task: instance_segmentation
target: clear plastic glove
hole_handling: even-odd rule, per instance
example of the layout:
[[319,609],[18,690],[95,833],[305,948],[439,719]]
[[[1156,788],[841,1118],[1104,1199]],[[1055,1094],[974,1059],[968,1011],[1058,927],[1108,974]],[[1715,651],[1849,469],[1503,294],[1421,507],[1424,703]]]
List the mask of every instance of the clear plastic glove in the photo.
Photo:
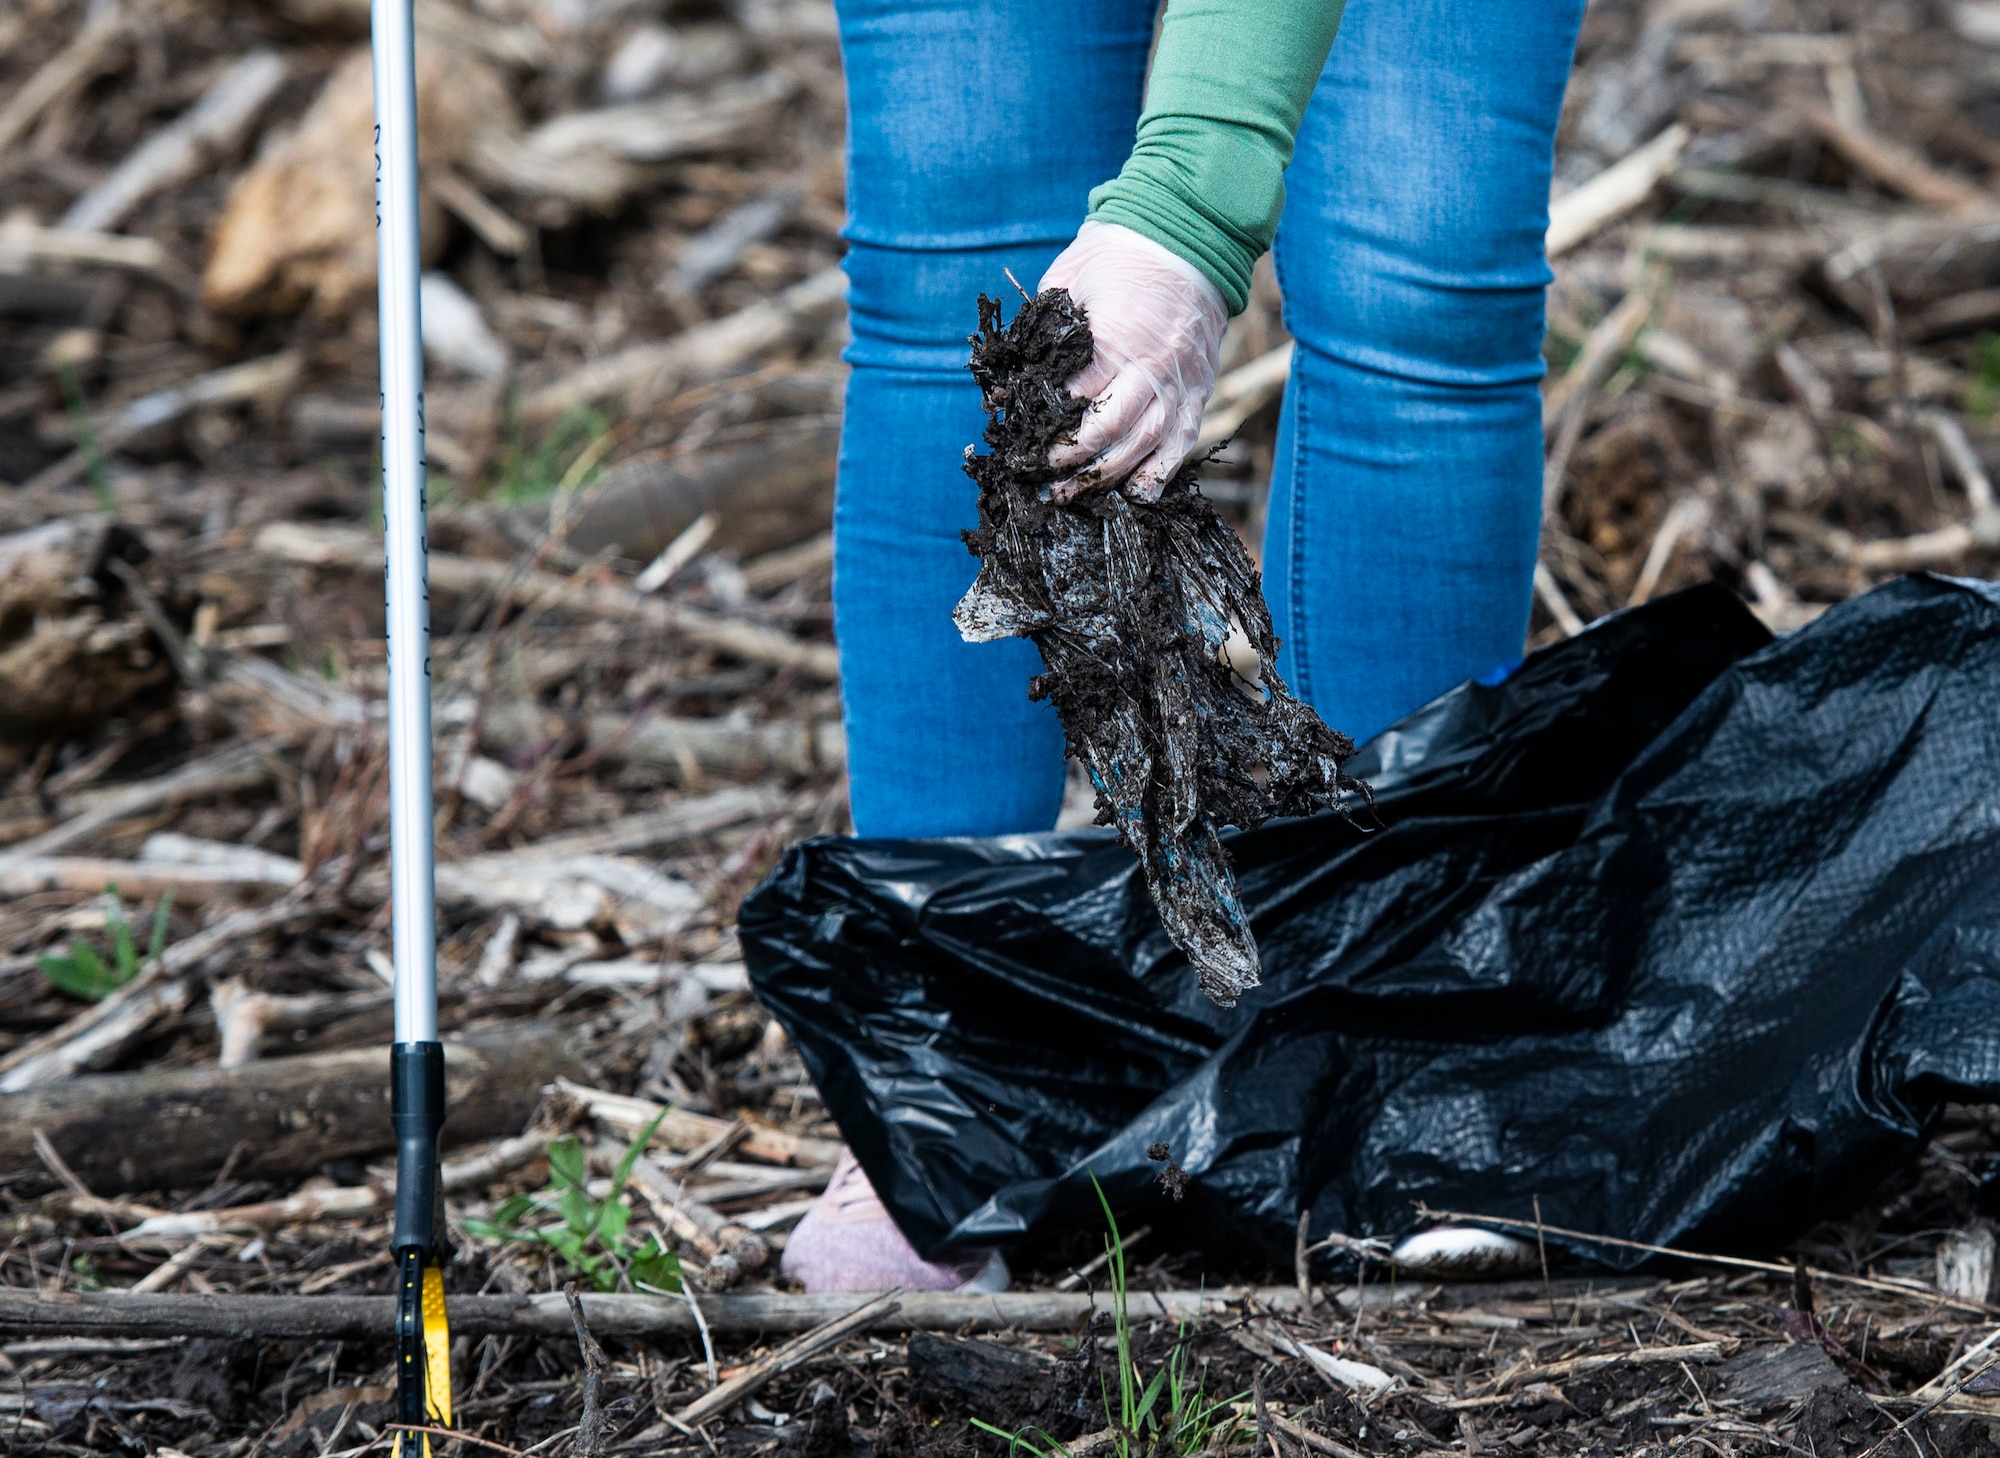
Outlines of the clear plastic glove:
[[1121,483],[1131,499],[1154,501],[1198,440],[1202,413],[1213,388],[1228,309],[1217,287],[1193,265],[1147,237],[1117,224],[1088,221],[1040,279],[1039,289],[1063,288],[1086,313],[1096,346],[1092,364],[1068,382],[1072,393],[1094,400],[1073,444],[1055,448],[1049,462],[1059,470],[1078,469],[1051,488],[1053,498],[1065,502],[1106,485]]

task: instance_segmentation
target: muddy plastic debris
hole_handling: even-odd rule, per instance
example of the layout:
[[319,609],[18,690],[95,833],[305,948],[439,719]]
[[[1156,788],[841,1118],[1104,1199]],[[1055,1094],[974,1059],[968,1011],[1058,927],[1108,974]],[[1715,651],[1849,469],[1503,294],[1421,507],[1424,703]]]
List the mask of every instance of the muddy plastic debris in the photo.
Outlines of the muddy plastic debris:
[[1194,964],[1202,991],[1223,1007],[1260,982],[1257,949],[1218,830],[1368,803],[1368,787],[1341,769],[1356,747],[1292,695],[1271,666],[1278,648],[1257,573],[1239,539],[1202,496],[1195,481],[1199,461],[1184,464],[1154,504],[1136,503],[1110,488],[1061,507],[1048,500],[1050,447],[1073,434],[1090,402],[1070,396],[1065,383],[1089,363],[1093,342],[1084,316],[1060,289],[1029,299],[1003,329],[1000,303],[982,294],[970,365],[989,415],[986,456],[968,446],[965,469],[979,485],[979,526],[964,537],[983,565],[953,618],[969,643],[1023,635],[1036,643],[1046,666],[1027,691],[1057,707],[1072,754],[1086,767],[1097,793],[1098,823],[1114,826],[1136,856],[1168,933]]

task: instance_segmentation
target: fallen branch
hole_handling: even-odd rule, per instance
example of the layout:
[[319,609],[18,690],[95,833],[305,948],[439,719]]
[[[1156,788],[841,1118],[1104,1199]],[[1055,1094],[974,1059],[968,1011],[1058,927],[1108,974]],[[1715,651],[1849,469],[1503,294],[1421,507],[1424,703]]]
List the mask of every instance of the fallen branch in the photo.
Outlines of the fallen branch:
[[592,830],[538,841],[515,850],[478,856],[462,864],[472,871],[502,864],[565,859],[572,856],[624,854],[663,846],[779,813],[789,801],[782,791],[768,787],[729,787],[704,795],[678,800],[658,810],[642,812],[607,822]]
[[1582,632],[1587,626],[1571,605],[1547,565],[1538,561],[1535,569],[1533,581],[1535,594],[1566,637],[1573,637]]
[[1419,1202],[1416,1213],[1420,1220],[1474,1224],[1536,1232],[1543,1235],[1704,1263],[1764,1272],[1791,1279],[1799,1269],[1813,1279],[1905,1296],[1913,1295],[1947,1305],[1988,1314],[2000,1314],[2000,1306],[1943,1293],[1923,1283],[1884,1280],[1748,1258],[1716,1255],[1606,1236],[1537,1222],[1468,1212],[1435,1209]]
[[1622,1366],[1688,1363],[1708,1364],[1721,1361],[1725,1353],[1724,1344],[1712,1341],[1689,1344],[1639,1349],[1617,1353],[1586,1355],[1504,1374],[1497,1383],[1502,1389],[1510,1389],[1541,1382],[1552,1382]]
[[1985,288],[1962,293],[1942,301],[1911,318],[1905,330],[1907,337],[1915,343],[1989,327],[2000,322],[2000,288]]
[[271,905],[238,913],[172,946],[134,980],[62,1024],[0,1056],[0,1092],[11,1093],[62,1079],[87,1065],[110,1040],[98,1031],[107,1024],[123,1027],[138,1014],[127,1012],[128,1005],[142,1004],[150,1009],[148,1021],[173,1003],[173,994],[155,994],[155,987],[193,969],[242,938],[285,925],[308,914],[304,899],[295,894]]
[[576,1458],[599,1458],[603,1448],[604,1422],[601,1398],[604,1373],[609,1364],[601,1346],[590,1332],[581,1304],[576,1281],[569,1281],[563,1289],[585,1370],[581,1411],[577,1425],[577,1438],[573,1451]]
[[766,595],[830,570],[833,562],[833,541],[831,531],[819,534],[796,546],[776,550],[754,558],[742,566],[741,573],[746,590],[756,595]]
[[[230,1162],[240,1178],[262,1179],[308,1173],[335,1159],[371,1153],[392,1145],[384,1056],[377,1047],[262,1062],[232,1069],[190,1068],[139,1071],[75,1078],[0,1096],[0,1169],[22,1169],[36,1163],[31,1131],[39,1128],[90,1187],[99,1192],[184,1187],[205,1181]],[[543,1025],[517,1024],[447,1038],[447,1137],[455,1141],[486,1139],[518,1131],[533,1113],[546,1082],[579,1069],[570,1033]]]
[[520,406],[524,419],[543,422],[612,396],[622,396],[635,408],[685,386],[724,375],[766,351],[815,332],[845,307],[845,275],[837,266],[817,273],[777,295],[659,342],[636,346],[611,354],[525,396]]
[[1629,290],[1621,302],[1593,326],[1567,371],[1545,393],[1542,410],[1544,431],[1555,430],[1570,410],[1580,408],[1590,392],[1595,390],[1623,359],[1651,315],[1655,302],[1655,282],[1650,278]]
[[[631,1167],[631,1183],[652,1208],[657,1218],[680,1239],[693,1247],[707,1267],[707,1288],[717,1291],[726,1289],[744,1274],[762,1269],[769,1259],[769,1247],[763,1237],[728,1219],[688,1192],[654,1160],[642,1154]],[[619,1151],[601,1146],[614,1165]]]
[[846,759],[842,724],[832,719],[813,722],[789,719],[758,723],[607,712],[591,716],[579,726],[572,726],[564,716],[518,700],[487,709],[480,722],[480,745],[486,752],[503,756],[553,741],[575,727],[582,728],[584,748],[610,765],[652,765],[730,775],[769,773],[804,776],[841,769]]
[[[692,1151],[733,1130],[736,1121],[666,1107],[644,1099],[614,1094],[561,1078],[556,1080],[556,1089],[583,1104],[591,1118],[632,1137],[659,1119],[651,1142],[681,1152]],[[751,1158],[778,1165],[808,1167],[831,1166],[842,1148],[837,1141],[793,1134],[753,1123],[738,1147]]]
[[[149,1216],[122,1236],[127,1243],[183,1240],[211,1234],[255,1234],[320,1219],[365,1216],[392,1206],[395,1186],[391,1183],[303,1191],[285,1199],[223,1209],[160,1213]],[[445,1195],[480,1188],[539,1157],[546,1150],[551,1131],[543,1127],[501,1142],[470,1158],[442,1164],[439,1173],[439,1187]]]
[[[565,544],[582,557],[608,552],[630,560],[652,562],[707,515],[713,520],[714,534],[706,548],[752,556],[789,547],[831,522],[838,449],[837,379],[830,371],[808,367],[781,371],[774,369],[716,385],[713,392],[754,390],[754,381],[785,379],[790,392],[825,395],[825,410],[762,421],[624,457],[597,477],[564,520]],[[501,518],[516,541],[537,539],[547,526],[547,505],[510,508]],[[631,583],[635,593],[648,591],[643,573]]]
[[1703,529],[1712,514],[1709,504],[1699,496],[1687,495],[1675,501],[1665,515],[1653,539],[1627,603],[1628,607],[1639,606],[1651,598],[1684,537]]
[[[441,593],[497,592],[514,602],[613,620],[633,620],[742,659],[790,669],[830,682],[838,679],[838,657],[831,645],[801,642],[775,629],[632,593],[627,588],[587,584],[541,570],[517,571],[513,564],[435,551],[428,556],[430,590]],[[311,565],[380,572],[383,548],[379,534],[353,529],[278,523],[262,529],[256,540],[257,550],[284,559]]]
[[889,1291],[813,1329],[745,1367],[740,1373],[701,1396],[674,1415],[673,1422],[686,1430],[719,1415],[759,1391],[772,1380],[851,1335],[871,1328],[878,1320],[893,1317],[900,1306],[901,1289]]
[[75,201],[58,224],[63,230],[98,231],[116,228],[144,199],[192,178],[219,155],[239,145],[261,111],[285,79],[287,68],[284,58],[273,50],[261,49],[244,56],[222,73],[187,112],[143,142],[114,170]]
[[[606,856],[576,856],[561,860],[532,858],[438,865],[434,874],[440,900],[512,912],[556,928],[574,931],[607,920],[616,922],[627,936],[644,940],[676,934],[705,904],[701,891],[690,883],[664,874],[639,861]],[[378,870],[358,883],[358,890],[366,897],[387,897],[388,881]]]
[[1825,108],[1801,102],[1792,107],[1815,132],[1847,160],[1885,186],[1917,201],[1955,212],[1991,214],[1999,203],[1983,190],[1932,165],[1920,152],[1883,136],[1862,125],[1839,118]]
[[[290,390],[303,373],[304,355],[295,349],[211,371],[184,383],[140,397],[93,423],[98,450],[113,451],[147,431],[173,422],[200,408],[239,403]],[[89,454],[78,448],[31,477],[21,489],[32,491],[57,489],[81,477],[88,468]]]
[[1364,1458],[1360,1452],[1314,1432],[1293,1421],[1267,1410],[1264,1416],[1274,1428],[1301,1443],[1332,1458]]
[[95,857],[9,857],[0,860],[0,895],[19,896],[58,890],[101,892],[111,885],[127,897],[150,898],[171,892],[179,901],[199,903],[215,896],[250,890],[289,888],[299,880],[298,870],[283,875],[266,866],[199,864],[180,864],[156,860],[125,860]]
[[1659,224],[1646,231],[1638,246],[1642,256],[1673,262],[1701,262],[1723,264],[1765,263],[1799,268],[1825,257],[1829,243],[1818,233],[1795,227],[1768,228],[1709,225]]
[[1866,540],[1797,513],[1773,516],[1773,522],[1795,526],[1833,555],[1859,570],[1883,573],[1908,572],[1952,564],[1974,550],[2000,549],[2000,505],[1996,505],[1993,485],[1959,422],[1942,412],[1928,411],[1919,414],[1916,422],[1936,440],[1944,460],[1964,488],[1971,510],[1970,523],[1951,523],[1931,531],[1898,538]]
[[1295,345],[1290,340],[1220,377],[1202,416],[1200,433],[1193,451],[1197,454],[1232,437],[1248,419],[1281,393],[1290,375]]
[[148,276],[186,295],[195,292],[195,281],[156,240],[115,234],[89,233],[42,227],[21,216],[0,220],[0,265],[52,264],[103,268]]
[[0,110],[0,152],[10,147],[28,131],[49,108],[95,73],[114,45],[123,38],[131,22],[131,12],[123,6],[114,4],[90,19],[69,43],[22,84]]
[[[0,1332],[36,1333],[345,1339],[387,1336],[393,1329],[394,1296],[135,1295],[116,1291],[50,1294],[0,1287]],[[1115,1297],[1109,1290],[1097,1293],[1008,1292],[980,1295],[907,1292],[864,1324],[870,1331],[1075,1331],[1095,1313],[1111,1314]],[[704,1296],[701,1305],[711,1331],[730,1336],[805,1332],[851,1312],[853,1296],[754,1292]],[[524,1296],[490,1294],[448,1297],[454,1334],[566,1336],[573,1332],[566,1300],[559,1292]],[[681,1297],[588,1293],[581,1298],[591,1329],[601,1337],[698,1337],[695,1319]],[[1297,1311],[1297,1291],[1287,1286],[1148,1293],[1130,1298],[1136,1316],[1173,1321],[1221,1318],[1247,1301],[1266,1311]]]
[[1554,258],[1583,242],[1599,229],[1637,207],[1676,165],[1689,139],[1688,128],[1676,123],[1642,146],[1572,190],[1551,201],[1545,245],[1547,257]]
[[179,1015],[189,1003],[193,994],[185,978],[150,981],[119,1000],[109,1012],[58,1045],[9,1069],[0,1080],[0,1093],[12,1093],[111,1064],[154,1023]]
[[749,79],[713,89],[700,96],[681,95],[557,116],[520,138],[499,134],[483,137],[469,160],[483,179],[514,192],[609,212],[628,196],[645,188],[658,164],[682,156],[735,149],[767,128],[772,112],[798,85],[791,73],[775,69]]

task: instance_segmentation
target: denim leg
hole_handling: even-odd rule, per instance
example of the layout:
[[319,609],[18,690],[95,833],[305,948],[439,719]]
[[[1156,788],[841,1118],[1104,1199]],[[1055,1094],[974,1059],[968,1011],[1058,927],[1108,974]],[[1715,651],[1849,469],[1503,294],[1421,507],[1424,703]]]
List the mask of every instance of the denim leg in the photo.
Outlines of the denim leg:
[[837,0],[849,101],[847,268],[852,341],[835,515],[835,628],[839,640],[852,812],[858,833],[870,836],[993,835],[1049,828],[1063,792],[1062,738],[1054,710],[1026,699],[1040,656],[1027,641],[965,645],[949,616],[978,569],[959,533],[976,523],[976,490],[959,465],[964,447],[979,440],[984,421],[966,366],[978,292],[1012,297],[1007,269],[1029,289],[1084,218],[1088,190],[1117,172],[1132,144],[1151,33],[1152,0]]
[[1450,0],[1352,0],[1302,128],[1275,250],[1288,325],[1299,343],[1282,415],[1266,533],[1266,588],[1281,639],[1280,671],[1332,726],[1363,740],[1449,687],[1519,659],[1527,625],[1538,544],[1542,455],[1539,388],[1547,268],[1543,248],[1554,139],[1583,0],[1470,5]]

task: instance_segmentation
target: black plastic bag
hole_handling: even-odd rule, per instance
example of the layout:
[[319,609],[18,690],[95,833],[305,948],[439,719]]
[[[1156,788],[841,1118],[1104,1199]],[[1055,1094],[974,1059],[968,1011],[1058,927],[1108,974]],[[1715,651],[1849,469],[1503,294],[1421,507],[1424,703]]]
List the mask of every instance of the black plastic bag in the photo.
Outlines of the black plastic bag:
[[1316,1231],[1395,1236],[1415,1226],[1414,1204],[1531,1218],[1645,1242],[1768,1249],[1851,1203],[1916,1148],[1943,1101],[2000,1096],[2000,588],[1925,576],[1887,585],[1776,643],[1723,588],[1700,588],[1624,614],[1530,658],[1501,686],[1463,685],[1366,744],[1350,768],[1372,782],[1387,829],[1365,835],[1334,815],[1284,822],[1228,837],[1267,979],[1232,1012],[1208,1004],[1160,927],[1130,857],[1104,832],[922,843],[822,839],[795,847],[744,906],[739,928],[754,987],[795,1039],[825,1101],[905,1232],[929,1253],[1090,1223],[1092,1171],[1118,1203],[1163,1209],[1146,1149],[1163,1140],[1192,1177],[1180,1224],[1214,1249],[1287,1255],[1301,1208]]

